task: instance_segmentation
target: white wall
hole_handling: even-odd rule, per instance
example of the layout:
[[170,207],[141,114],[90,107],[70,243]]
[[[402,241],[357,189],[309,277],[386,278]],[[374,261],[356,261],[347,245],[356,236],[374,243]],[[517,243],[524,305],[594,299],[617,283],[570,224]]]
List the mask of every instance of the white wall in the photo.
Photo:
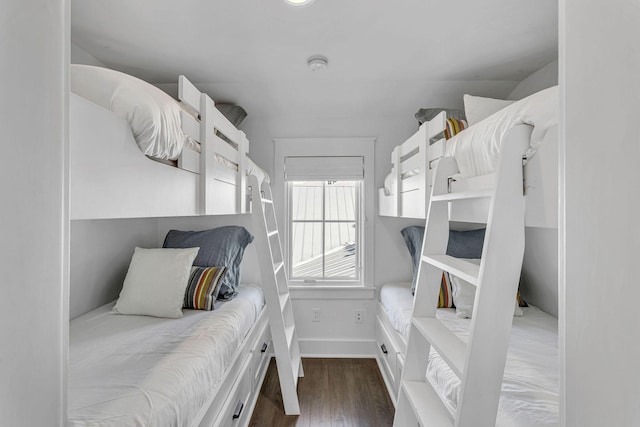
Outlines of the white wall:
[[556,59],[535,72],[520,82],[512,92],[508,95],[507,99],[518,100],[544,89],[545,89],[558,84],[558,60]]
[[92,55],[87,52],[75,43],[71,42],[70,45],[70,64],[78,64],[91,65],[105,67],[107,66],[104,63]]
[[161,246],[162,240],[158,241],[158,219],[115,219],[113,220],[77,220],[71,222],[70,231],[70,293],[69,318],[72,319],[117,298],[119,294],[134,250],[136,246],[148,248]]
[[565,199],[560,236],[560,280],[564,290],[564,310],[560,316],[561,346],[565,348],[565,358],[561,362],[565,400],[563,411],[567,427],[640,426],[640,382],[638,378],[638,363],[640,359],[639,320],[635,306],[640,299],[639,277],[636,268],[640,251],[640,215],[639,188],[640,128],[636,122],[640,112],[640,46],[638,35],[640,21],[640,1],[617,1],[614,8],[609,0],[560,0],[560,56],[561,116],[564,163],[561,181]]
[[66,424],[67,284],[66,174],[67,116],[68,10],[66,1],[31,0],[3,0],[0,7],[0,73],[3,83],[2,96],[0,100],[0,127],[3,133],[4,162],[0,170],[0,192],[2,199],[0,218],[2,241],[0,301],[3,307],[0,311],[0,416],[2,426],[53,426]]
[[[543,228],[530,228],[526,229],[526,245],[521,283],[521,290],[523,298],[528,302],[555,316],[558,316],[558,246],[557,229]],[[558,60],[555,60],[533,73],[518,84],[516,88],[510,93],[507,99],[521,99],[541,90],[558,84]]]

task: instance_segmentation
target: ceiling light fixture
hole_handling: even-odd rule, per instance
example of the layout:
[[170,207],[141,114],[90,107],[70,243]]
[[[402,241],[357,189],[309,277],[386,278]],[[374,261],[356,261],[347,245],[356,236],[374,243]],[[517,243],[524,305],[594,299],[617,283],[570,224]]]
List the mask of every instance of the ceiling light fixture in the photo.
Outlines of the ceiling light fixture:
[[325,69],[328,67],[328,59],[325,57],[320,55],[316,55],[311,57],[307,60],[308,66],[311,71],[317,71]]
[[290,5],[297,6],[302,6],[307,5],[313,2],[315,0],[286,0],[284,1]]

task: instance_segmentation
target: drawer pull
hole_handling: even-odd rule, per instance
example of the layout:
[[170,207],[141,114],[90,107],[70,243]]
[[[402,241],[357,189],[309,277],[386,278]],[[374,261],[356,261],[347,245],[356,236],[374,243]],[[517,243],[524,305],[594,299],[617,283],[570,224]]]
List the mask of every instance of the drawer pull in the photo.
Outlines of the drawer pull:
[[239,401],[236,407],[232,418],[235,419],[236,419],[240,418],[242,411],[244,407],[244,403],[241,401]]
[[268,345],[265,341],[265,343],[263,343],[263,345],[261,349],[261,353],[265,353],[268,347]]
[[382,344],[380,347],[382,352],[385,354],[388,354],[388,351],[385,344]]

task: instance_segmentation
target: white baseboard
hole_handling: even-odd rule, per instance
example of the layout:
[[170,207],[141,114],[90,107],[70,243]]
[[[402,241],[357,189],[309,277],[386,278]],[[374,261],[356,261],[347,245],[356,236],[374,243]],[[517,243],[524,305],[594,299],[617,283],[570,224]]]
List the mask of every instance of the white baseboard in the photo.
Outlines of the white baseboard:
[[360,339],[299,339],[300,350],[302,357],[316,357],[339,358],[376,358],[376,340]]

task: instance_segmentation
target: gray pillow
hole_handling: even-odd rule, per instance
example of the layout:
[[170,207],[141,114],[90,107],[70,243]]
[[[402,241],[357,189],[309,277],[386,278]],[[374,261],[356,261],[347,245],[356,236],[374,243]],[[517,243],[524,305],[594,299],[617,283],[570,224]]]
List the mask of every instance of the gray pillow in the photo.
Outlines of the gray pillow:
[[172,230],[167,233],[163,244],[163,248],[184,248],[199,247],[200,249],[192,265],[203,267],[226,267],[227,271],[222,279],[218,299],[225,300],[232,299],[237,293],[240,274],[240,266],[246,246],[253,241],[254,237],[242,226],[226,226],[202,231],[184,231]]
[[415,113],[415,117],[418,121],[419,125],[422,125],[424,122],[429,121],[436,117],[440,112],[445,111],[447,115],[447,118],[451,118],[461,120],[466,120],[465,113],[463,110],[447,108],[421,108]]
[[[467,231],[460,231],[450,230],[448,244],[446,254],[458,258],[474,259],[481,258],[485,232],[484,227],[483,229]],[[412,293],[415,290],[424,234],[424,227],[420,226],[409,226],[402,229],[401,233],[412,258],[413,266]]]

